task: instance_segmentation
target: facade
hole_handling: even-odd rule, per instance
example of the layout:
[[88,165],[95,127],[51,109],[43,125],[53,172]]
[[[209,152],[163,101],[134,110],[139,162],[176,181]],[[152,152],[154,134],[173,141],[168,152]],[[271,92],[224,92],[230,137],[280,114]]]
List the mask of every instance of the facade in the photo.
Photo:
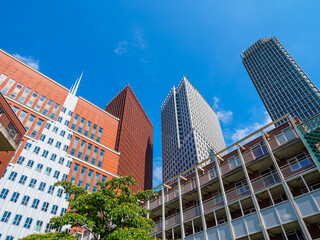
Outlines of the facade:
[[[147,202],[146,207],[152,210],[150,216],[156,223],[153,235],[161,239],[210,240],[249,239],[269,239],[274,240],[287,239],[320,239],[320,169],[318,161],[302,134],[303,130],[309,133],[320,128],[319,114],[316,121],[300,124],[300,119],[288,117],[289,121],[265,133],[266,125],[259,134],[247,136],[252,141],[232,145],[225,149],[232,151],[222,157],[217,154],[210,157],[215,160],[202,168],[201,163],[194,167],[195,171],[188,176],[176,175],[177,181],[171,185],[161,184],[161,190],[156,198]],[[320,152],[320,140],[318,135],[318,152]]]
[[22,124],[17,117],[6,100],[4,96],[0,92],[0,179],[4,172],[8,166],[11,159],[18,147],[22,139],[22,138],[26,131]]
[[0,50],[0,90],[10,104],[13,110],[17,115],[27,131],[16,153],[12,158],[9,166],[0,180],[0,239],[17,239],[32,233],[49,231],[51,227],[48,223],[51,217],[60,215],[66,212],[68,205],[66,201],[67,196],[60,187],[53,187],[54,183],[61,180],[68,180],[90,191],[97,191],[96,182],[105,180],[117,176],[119,154],[115,148],[119,119],[94,105],[83,98],[75,96],[81,77],[70,90],[51,79],[5,52]]
[[[275,37],[271,37],[267,38],[261,39],[241,54],[242,61],[252,80],[272,120],[275,120],[288,113],[294,117],[296,116],[303,121],[319,113],[320,113],[320,91],[283,46]],[[283,119],[283,121],[278,123],[279,125],[288,119]]]
[[162,145],[162,176],[164,182],[178,174],[185,171],[194,165],[225,148],[225,144],[217,115],[215,112],[197,90],[191,84],[184,76],[177,88],[173,87],[164,102],[161,108],[161,123]]
[[135,179],[138,181],[139,185],[133,187],[134,191],[150,189],[152,188],[153,157],[153,126],[134,93],[128,84],[106,107],[106,111],[119,118],[119,123],[115,149],[116,151],[120,152],[120,157],[117,174],[121,176],[131,175]]

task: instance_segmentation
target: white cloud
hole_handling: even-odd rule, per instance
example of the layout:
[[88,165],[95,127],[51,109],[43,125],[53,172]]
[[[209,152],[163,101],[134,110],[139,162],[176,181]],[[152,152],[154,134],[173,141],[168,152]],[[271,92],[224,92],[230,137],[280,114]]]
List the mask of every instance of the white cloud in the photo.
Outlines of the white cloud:
[[[236,129],[234,134],[232,134],[231,139],[235,142],[240,140],[250,134],[268,124],[273,121],[272,120],[267,112],[264,112],[264,117],[263,122],[255,122],[248,127],[240,129]],[[246,142],[250,141],[253,138],[249,139]],[[272,128],[273,128],[273,126],[269,127]]]
[[147,48],[147,44],[145,38],[143,29],[140,27],[136,27],[135,30],[135,36],[133,46],[136,47],[140,48],[142,50],[146,48]]
[[113,51],[117,54],[122,54],[127,53],[128,42],[126,41],[122,41],[117,43],[117,48]]
[[225,124],[230,123],[232,120],[233,116],[233,112],[231,111],[225,111],[221,110],[223,111],[219,111],[218,110],[217,115],[220,121],[224,123]]
[[220,99],[216,97],[213,97],[213,107],[215,110],[219,119],[222,123],[227,124],[231,122],[232,122],[233,116],[233,112],[228,110],[226,111],[222,109],[221,108],[218,103],[219,103]]
[[13,56],[24,62],[30,66],[36,69],[37,70],[39,70],[39,60],[34,60],[33,57],[26,57],[19,55],[21,54],[15,53],[17,54],[13,54]]

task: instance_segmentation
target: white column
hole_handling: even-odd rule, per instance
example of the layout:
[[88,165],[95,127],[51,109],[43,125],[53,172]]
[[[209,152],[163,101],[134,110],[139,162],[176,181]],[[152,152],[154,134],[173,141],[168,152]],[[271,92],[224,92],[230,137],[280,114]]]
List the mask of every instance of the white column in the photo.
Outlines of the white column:
[[198,190],[198,197],[200,205],[200,209],[201,215],[202,223],[204,238],[206,240],[208,240],[207,229],[207,227],[205,217],[203,205],[202,199],[201,188],[199,177],[198,170],[198,168],[195,168],[196,178]]
[[293,198],[293,196],[286,181],[285,180],[274,156],[271,148],[268,141],[267,140],[265,135],[264,132],[261,132],[265,145],[270,155],[276,170],[281,180],[283,187],[290,202],[297,217],[297,219],[301,228],[302,231],[306,239],[312,239],[312,238],[303,219],[297,206]]
[[231,236],[231,237],[233,240],[235,239],[235,235],[231,220],[231,216],[228,204],[227,197],[226,198],[223,182],[221,175],[221,173],[218,159],[216,157],[216,165],[217,173],[220,185],[221,190],[221,194],[223,198],[224,202],[225,212],[226,212],[228,224]]
[[241,161],[242,168],[245,175],[248,186],[249,187],[251,196],[259,221],[262,231],[264,238],[268,240],[270,239],[266,229],[264,221],[260,211],[260,208],[253,188],[246,167],[241,151],[239,145],[237,145],[237,149],[239,157]]
[[179,198],[179,202],[180,214],[181,230],[181,239],[184,240],[185,238],[184,221],[183,210],[182,199],[181,190],[181,186],[180,175],[178,178],[178,184]]
[[165,189],[163,185],[162,188],[162,239],[164,240],[166,239],[165,232],[165,204],[164,189]]
[[[151,201],[147,200],[147,206],[146,207],[148,211],[150,208],[150,202]],[[149,218],[149,213],[147,213],[147,218]]]

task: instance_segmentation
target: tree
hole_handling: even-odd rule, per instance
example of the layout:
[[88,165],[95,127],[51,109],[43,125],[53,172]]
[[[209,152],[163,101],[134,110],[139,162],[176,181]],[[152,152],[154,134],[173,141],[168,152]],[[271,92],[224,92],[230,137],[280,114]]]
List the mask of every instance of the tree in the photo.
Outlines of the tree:
[[52,218],[49,222],[53,224],[53,228],[58,228],[67,225],[84,229],[90,231],[95,239],[112,240],[120,239],[133,240],[139,239],[144,240],[155,239],[149,235],[152,231],[155,224],[153,220],[147,218],[148,210],[140,204],[154,196],[154,192],[150,190],[144,191],[140,191],[134,194],[131,193],[130,186],[135,185],[137,182],[130,176],[115,178],[108,181],[96,183],[101,187],[97,192],[90,193],[81,187],[75,185],[70,182],[64,181],[57,182],[54,186],[63,186],[65,193],[69,193],[71,197],[66,200],[69,202],[70,211],[62,216]]
[[24,238],[20,239],[21,240],[76,240],[78,239],[74,236],[70,234],[62,233],[55,233],[49,232],[51,233],[41,234],[32,234]]

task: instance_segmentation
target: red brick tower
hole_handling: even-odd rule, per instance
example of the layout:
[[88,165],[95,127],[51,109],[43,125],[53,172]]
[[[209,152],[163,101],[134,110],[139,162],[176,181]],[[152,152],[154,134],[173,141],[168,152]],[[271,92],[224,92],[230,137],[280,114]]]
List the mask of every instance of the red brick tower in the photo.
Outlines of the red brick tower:
[[106,107],[106,111],[119,118],[118,134],[117,136],[115,150],[120,152],[120,157],[117,174],[121,176],[130,175],[139,182],[139,185],[132,189],[135,191],[148,189],[152,188],[153,155],[153,126],[129,85],[127,85]]

